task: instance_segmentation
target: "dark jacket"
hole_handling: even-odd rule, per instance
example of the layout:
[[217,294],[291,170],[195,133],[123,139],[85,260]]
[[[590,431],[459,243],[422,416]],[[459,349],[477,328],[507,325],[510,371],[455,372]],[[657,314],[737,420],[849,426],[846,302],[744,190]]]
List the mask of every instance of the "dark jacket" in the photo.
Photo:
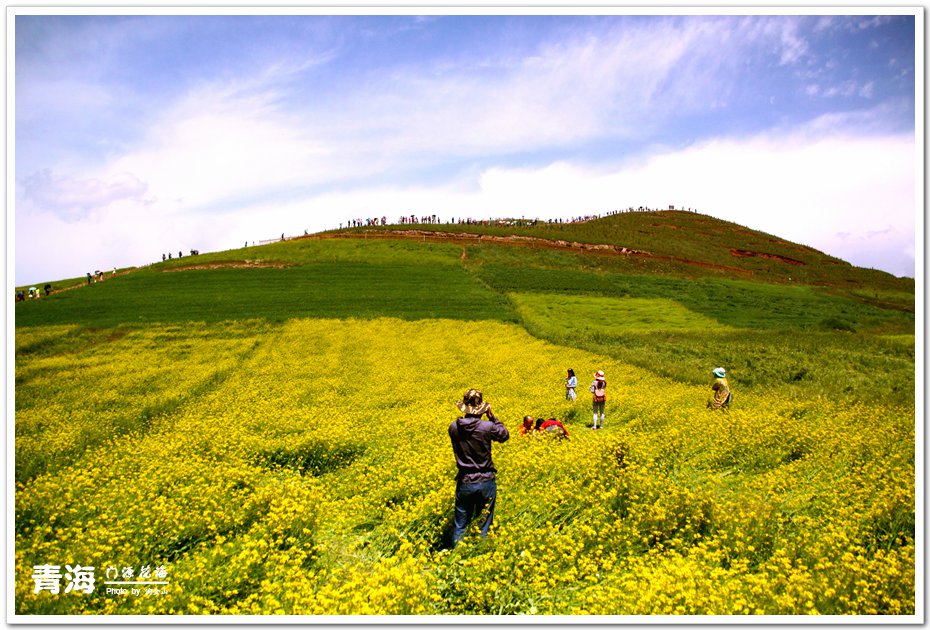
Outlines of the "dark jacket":
[[496,470],[491,457],[491,441],[504,442],[509,438],[509,431],[496,416],[490,415],[491,421],[475,417],[458,418],[449,425],[449,433],[458,469],[457,483],[477,483],[494,479]]

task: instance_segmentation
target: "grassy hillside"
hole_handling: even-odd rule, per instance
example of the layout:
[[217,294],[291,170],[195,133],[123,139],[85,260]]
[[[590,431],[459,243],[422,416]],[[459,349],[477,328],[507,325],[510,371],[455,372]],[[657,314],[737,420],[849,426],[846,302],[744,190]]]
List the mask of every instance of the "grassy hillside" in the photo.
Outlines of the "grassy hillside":
[[[827,265],[817,251],[793,251],[806,265],[730,254],[728,248],[788,256],[789,244],[771,242],[686,212],[617,216],[577,226],[538,226],[486,234],[604,239],[655,254],[638,256],[520,241],[370,237],[303,239],[170,261],[16,305],[15,458],[16,611],[23,614],[591,614],[913,615],[915,610],[915,368],[913,282],[842,264]],[[480,387],[513,434],[495,449],[500,497],[492,536],[449,549],[454,467],[446,429],[456,412],[452,404],[468,387]],[[34,593],[34,566],[68,562],[96,567],[100,583],[109,567],[163,567],[171,584],[166,592],[136,596]],[[610,382],[606,431],[591,431],[586,385],[595,369],[605,369]],[[516,436],[519,419],[526,413],[562,418],[572,437],[563,442]],[[729,413],[707,410],[711,368],[726,365],[736,399]],[[566,368],[579,373],[579,401],[564,400]],[[721,232],[711,247],[684,233],[699,226]],[[645,220],[657,224],[628,246]],[[810,273],[783,278],[786,264]]]
[[[261,320],[276,322],[307,317],[489,320],[520,323],[532,334],[555,343],[589,349],[686,383],[704,383],[709,363],[726,364],[739,373],[742,388],[786,388],[788,392],[846,397],[913,396],[914,345],[913,292],[863,286],[852,292],[822,286],[760,282],[746,275],[709,272],[684,276],[671,270],[636,266],[626,257],[497,243],[438,243],[407,239],[302,239],[169,261],[34,301],[16,304],[16,327],[76,324],[86,327]],[[682,322],[663,320],[652,312],[666,302],[677,305]],[[873,369],[878,360],[905,367],[909,376],[900,379],[895,371]],[[643,324],[637,327],[615,325],[630,320],[631,307]],[[886,285],[905,281],[883,274]]]
[[[556,224],[545,222],[530,224],[519,222],[512,226],[458,224],[410,226],[418,231],[455,234],[470,233],[502,237],[517,236],[590,244],[609,244],[648,254],[656,268],[676,269],[693,273],[719,273],[745,276],[762,282],[794,282],[831,286],[845,289],[866,286],[872,289],[884,288],[895,291],[913,291],[913,279],[897,278],[884,272],[854,267],[846,262],[806,246],[789,242],[779,237],[706,215],[679,211],[653,211],[616,214],[584,222]],[[368,232],[373,234],[398,230],[397,225],[334,231],[334,233]],[[642,256],[625,256],[628,262],[641,263]]]

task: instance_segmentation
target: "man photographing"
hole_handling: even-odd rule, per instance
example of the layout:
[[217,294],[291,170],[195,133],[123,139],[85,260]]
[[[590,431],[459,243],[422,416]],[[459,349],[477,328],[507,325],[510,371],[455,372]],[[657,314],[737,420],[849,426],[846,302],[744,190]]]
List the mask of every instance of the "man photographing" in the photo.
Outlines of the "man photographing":
[[[469,523],[487,508],[486,516],[480,527],[482,537],[486,536],[492,523],[496,498],[496,471],[491,456],[491,441],[504,442],[509,438],[509,431],[493,413],[489,403],[483,401],[481,392],[471,388],[456,405],[464,415],[450,424],[449,432],[458,469],[456,480],[453,547],[460,542]],[[481,418],[487,414],[487,421]]]

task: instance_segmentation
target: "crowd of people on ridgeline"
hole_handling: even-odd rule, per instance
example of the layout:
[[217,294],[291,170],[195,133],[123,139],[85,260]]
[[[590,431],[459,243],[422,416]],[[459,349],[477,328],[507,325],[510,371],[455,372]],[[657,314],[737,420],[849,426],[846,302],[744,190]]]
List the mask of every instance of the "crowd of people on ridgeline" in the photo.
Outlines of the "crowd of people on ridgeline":
[[[538,218],[528,219],[524,217],[520,219],[477,219],[470,217],[453,217],[445,221],[436,214],[417,216],[413,214],[400,216],[395,224],[389,224],[387,216],[350,219],[344,223],[339,223],[339,229],[347,228],[361,228],[394,225],[463,225],[513,227],[531,227],[539,225],[552,225],[581,223],[602,218],[607,216],[630,212],[650,212],[659,210],[646,206],[632,207],[611,211],[601,214],[590,214],[573,216],[567,219],[560,218],[543,220]],[[264,244],[279,241],[285,241],[292,237],[286,237],[283,232],[279,238],[262,240],[257,244]],[[162,262],[173,259],[172,253],[162,254]],[[678,208],[679,211],[698,212],[694,209]],[[309,231],[305,229],[302,236],[310,236]],[[191,255],[198,255],[198,250],[191,250]],[[674,205],[670,205],[668,210],[676,210]],[[180,250],[177,255],[180,259],[183,254]],[[244,247],[249,247],[249,242],[245,241]],[[252,246],[256,245],[256,241],[252,241]]]
[[[162,262],[173,259],[173,255],[171,251],[166,254],[164,252],[162,255]],[[190,255],[193,256],[199,255],[199,250],[191,249],[190,251]],[[178,251],[177,258],[183,258],[183,251]]]
[[[478,389],[469,389],[455,405],[463,413],[450,424],[448,430],[457,467],[452,538],[453,547],[461,542],[470,523],[477,519],[481,537],[487,536],[493,521],[497,495],[496,469],[491,456],[492,442],[504,443],[509,439],[510,433],[507,427],[493,412],[489,404]],[[525,415],[517,433],[523,437],[546,435],[560,441],[571,439],[565,425],[554,417],[544,418]],[[604,429],[607,385],[604,371],[597,370],[588,389],[592,396],[593,429]],[[713,409],[728,409],[732,396],[725,368],[719,367],[713,370],[714,381],[711,387],[714,394],[707,407]],[[572,368],[568,370],[565,385],[565,396],[568,401],[576,401],[577,378]]]
[[[396,223],[400,225],[436,225],[440,224],[453,225],[508,226],[527,226],[581,223],[623,213],[660,211],[659,209],[643,206],[631,207],[611,211],[601,214],[590,214],[573,216],[567,219],[560,218],[543,220],[538,218],[532,219],[479,219],[459,217],[453,217],[444,222],[437,214],[417,216],[413,214],[401,216]],[[388,225],[387,216],[377,217],[351,219],[345,223],[345,228],[352,228],[382,226]],[[697,209],[687,208],[677,208],[678,211],[697,212]],[[675,205],[670,205],[668,210],[676,210]],[[343,229],[343,223],[339,222],[339,229]]]

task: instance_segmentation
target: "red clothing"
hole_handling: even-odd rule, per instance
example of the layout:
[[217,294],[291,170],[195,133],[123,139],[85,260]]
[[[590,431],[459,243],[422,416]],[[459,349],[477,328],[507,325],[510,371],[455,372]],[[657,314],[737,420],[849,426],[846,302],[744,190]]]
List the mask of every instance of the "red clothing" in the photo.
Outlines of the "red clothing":
[[545,431],[558,432],[559,428],[565,437],[568,438],[569,436],[568,432],[560,421],[553,419],[549,419],[540,426],[539,431]]

